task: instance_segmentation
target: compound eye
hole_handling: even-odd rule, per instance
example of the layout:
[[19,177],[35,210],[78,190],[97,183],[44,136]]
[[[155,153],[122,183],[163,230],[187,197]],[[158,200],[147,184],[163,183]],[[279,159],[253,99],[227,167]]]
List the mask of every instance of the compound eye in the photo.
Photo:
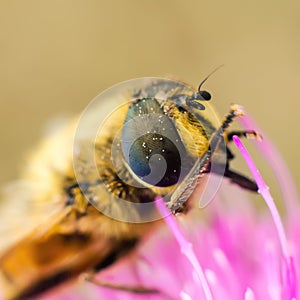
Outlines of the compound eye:
[[174,123],[169,117],[165,115],[156,99],[152,98],[148,98],[139,100],[129,108],[124,126],[122,130],[122,148],[124,157],[130,168],[142,181],[153,186],[162,187],[167,187],[178,183],[180,180],[182,165],[182,158],[185,152],[185,148]]
[[209,92],[205,91],[199,91],[199,93],[203,98],[203,99],[208,101],[209,100],[211,99],[211,94]]

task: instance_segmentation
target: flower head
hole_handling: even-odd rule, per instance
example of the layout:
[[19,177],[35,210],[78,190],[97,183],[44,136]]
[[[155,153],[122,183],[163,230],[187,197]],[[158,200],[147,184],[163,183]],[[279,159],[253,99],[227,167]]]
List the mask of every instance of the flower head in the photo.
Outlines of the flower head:
[[[129,287],[142,287],[147,291],[155,290],[157,292],[140,294],[117,289],[101,287],[89,282],[76,284],[71,287],[63,287],[44,296],[44,299],[187,299],[248,299],[296,299],[299,288],[300,244],[299,232],[300,228],[300,219],[294,216],[300,215],[300,209],[294,187],[286,168],[270,142],[266,138],[264,146],[260,145],[263,154],[273,153],[268,159],[277,163],[272,165],[276,172],[280,173],[281,185],[285,187],[284,193],[287,211],[282,221],[272,200],[267,187],[257,172],[255,176],[262,195],[266,200],[269,210],[257,210],[248,198],[244,191],[228,182],[224,181],[213,202],[208,205],[203,212],[195,211],[186,216],[178,216],[176,221],[171,214],[165,218],[170,228],[165,226],[144,239],[134,253],[120,260],[111,267],[95,275],[99,280]],[[246,119],[243,124],[257,127],[250,119]],[[242,149],[240,142],[236,137],[235,142]],[[166,208],[158,203],[161,210]],[[291,189],[286,189],[287,184]]]

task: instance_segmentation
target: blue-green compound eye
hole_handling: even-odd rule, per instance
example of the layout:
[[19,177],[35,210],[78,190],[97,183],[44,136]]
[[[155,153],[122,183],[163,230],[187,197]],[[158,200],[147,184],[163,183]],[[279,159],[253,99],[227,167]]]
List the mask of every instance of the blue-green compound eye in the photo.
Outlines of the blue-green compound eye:
[[182,165],[182,153],[185,153],[185,148],[181,140],[173,121],[166,115],[157,100],[153,98],[147,98],[138,100],[129,107],[122,133],[122,145],[123,153],[128,153],[128,156],[124,158],[135,175],[145,182],[154,186],[163,187],[167,187],[178,183],[181,175]]
[[[153,185],[163,187],[170,186],[177,183],[180,177],[181,163],[180,154],[175,144],[168,138],[160,134],[148,133],[136,139],[129,151],[129,165],[134,173],[146,182]],[[163,175],[159,182],[156,181]],[[161,174],[163,169],[165,173]]]

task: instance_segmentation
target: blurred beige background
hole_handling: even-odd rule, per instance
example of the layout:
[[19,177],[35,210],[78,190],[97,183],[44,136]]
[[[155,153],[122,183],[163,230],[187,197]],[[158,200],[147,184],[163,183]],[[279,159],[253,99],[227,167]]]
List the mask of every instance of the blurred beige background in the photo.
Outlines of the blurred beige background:
[[[299,126],[300,32],[300,4],[299,0],[287,1],[181,1],[177,0],[147,1],[136,0],[120,1],[36,0],[1,0],[0,5],[0,97],[1,101],[0,122],[1,147],[0,151],[0,184],[14,179],[22,166],[26,152],[34,145],[42,135],[46,123],[53,117],[78,113],[102,90],[120,81],[143,76],[161,76],[170,75],[196,85],[219,64],[226,65],[208,80],[204,87],[213,94],[214,104],[223,116],[231,103],[236,102],[244,105],[278,147],[285,158],[296,181],[300,180],[300,162],[299,155],[300,139],[298,130]],[[274,185],[270,170],[263,165],[262,173],[270,177],[270,183]],[[242,160],[237,160],[240,168],[245,168]],[[257,163],[263,162],[256,154]]]

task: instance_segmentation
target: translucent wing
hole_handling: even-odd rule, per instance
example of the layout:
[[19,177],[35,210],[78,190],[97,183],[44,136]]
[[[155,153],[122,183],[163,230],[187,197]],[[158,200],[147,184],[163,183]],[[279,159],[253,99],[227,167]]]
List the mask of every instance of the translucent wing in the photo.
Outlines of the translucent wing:
[[66,200],[66,195],[63,187],[65,183],[66,178],[72,178],[73,176],[71,171],[73,134],[75,126],[75,121],[68,124],[53,132],[43,139],[37,149],[29,157],[27,164],[23,169],[23,173],[20,179],[5,185],[1,189],[0,212],[0,252],[44,221],[51,218],[51,215],[62,209]]
[[5,186],[2,191],[2,197],[0,205],[0,217],[1,221],[0,226],[0,252],[24,236],[28,233],[45,219],[51,218],[51,215],[61,209],[61,205],[55,202],[43,203],[39,203],[32,201],[33,197],[32,182],[24,180],[20,180],[11,183]]

